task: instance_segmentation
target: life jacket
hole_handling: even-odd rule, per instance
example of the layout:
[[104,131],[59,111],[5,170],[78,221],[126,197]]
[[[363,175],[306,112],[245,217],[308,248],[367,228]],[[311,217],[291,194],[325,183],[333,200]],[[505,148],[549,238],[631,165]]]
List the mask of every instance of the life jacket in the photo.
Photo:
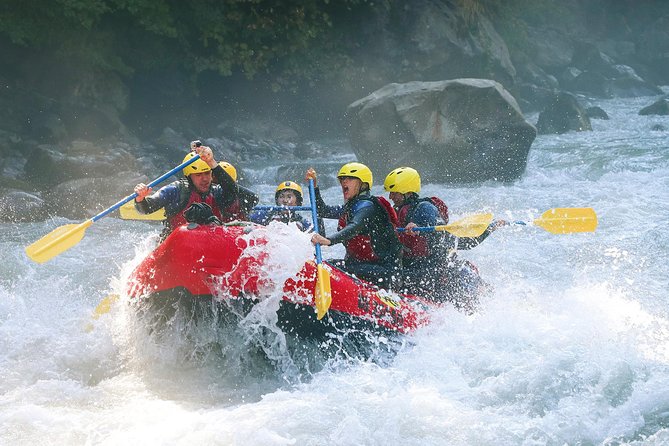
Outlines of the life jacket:
[[[209,205],[212,209],[213,213],[219,220],[223,221],[222,215],[214,197],[211,193],[207,193],[204,197],[198,192],[190,189],[186,187],[185,192],[183,186],[180,190],[180,202],[179,211],[175,214],[168,217],[167,222],[170,228],[174,228],[187,223],[184,212],[192,203],[203,202]],[[184,204],[183,196],[187,197]],[[190,195],[186,193],[190,191]]]
[[[347,257],[358,261],[369,262],[378,262],[380,259],[379,255],[373,250],[371,234],[359,234],[344,242],[347,254]],[[359,198],[359,200],[371,201],[374,205],[383,210],[387,217],[388,225],[394,239],[398,247],[400,243],[395,231],[399,221],[396,213],[391,204],[383,197],[370,196],[369,198]],[[343,229],[346,225],[351,216],[349,210],[339,218],[337,231]]]
[[[409,258],[424,257],[428,257],[434,254],[434,249],[432,246],[432,238],[428,236],[421,236],[411,235],[405,232],[401,232],[398,237],[404,248],[404,257]],[[437,197],[425,197],[410,202],[402,206],[398,211],[398,217],[401,227],[405,227],[408,223],[412,221],[415,211],[419,204],[426,201],[431,203],[437,208],[441,220],[438,224],[447,224],[449,219],[448,212],[448,208],[444,201]]]
[[271,211],[268,217],[270,221],[276,221],[281,222],[287,224],[291,222],[302,222],[302,217],[295,212],[288,210],[284,210],[282,209],[280,210]]
[[403,215],[403,218],[399,218],[401,224],[405,225],[412,221],[416,209],[419,204],[426,201],[431,203],[437,208],[440,217],[442,221],[437,224],[447,224],[449,220],[448,208],[444,201],[438,197],[422,197],[402,207],[402,211],[406,207],[406,211]]
[[223,216],[220,218],[223,223],[226,223],[237,220],[247,220],[248,218],[246,214],[242,211],[239,199],[236,199],[233,203],[226,207],[222,213]]
[[229,222],[237,220],[247,221],[249,218],[249,213],[258,202],[258,198],[256,194],[249,190],[241,186],[238,186],[238,192],[237,196],[233,202],[221,211],[223,215],[222,222]]

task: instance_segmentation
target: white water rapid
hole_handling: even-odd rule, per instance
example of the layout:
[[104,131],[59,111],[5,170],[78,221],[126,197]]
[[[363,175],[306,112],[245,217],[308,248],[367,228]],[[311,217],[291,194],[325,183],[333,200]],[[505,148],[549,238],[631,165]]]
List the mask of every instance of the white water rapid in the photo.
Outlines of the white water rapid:
[[[124,278],[150,249],[160,228],[151,224],[106,218],[93,225],[79,244],[46,264],[35,264],[26,257],[23,248],[66,221],[61,219],[31,224],[0,224],[0,247],[5,258],[0,266],[0,444],[7,445],[292,445],[669,445],[669,117],[637,115],[653,98],[598,101],[612,119],[593,121],[593,131],[538,137],[532,147],[525,175],[513,184],[490,183],[464,187],[426,184],[423,195],[438,195],[448,203],[454,219],[485,210],[507,220],[532,220],[553,207],[594,207],[600,220],[596,233],[553,235],[539,228],[516,226],[500,229],[478,247],[461,255],[477,264],[484,279],[495,288],[472,317],[447,308],[435,314],[433,323],[411,335],[397,354],[382,364],[370,361],[340,361],[310,373],[283,356],[285,342],[280,333],[270,333],[275,366],[257,358],[243,338],[231,339],[225,359],[203,346],[228,340],[212,326],[190,334],[188,341],[179,338],[180,328],[157,340],[148,335],[121,296],[111,313],[93,321],[90,314],[105,295],[122,290]],[[341,202],[341,193],[335,188],[324,191],[328,202]],[[380,193],[384,172],[375,172],[375,193]],[[260,185],[265,204],[275,185]],[[271,323],[272,305],[257,311]],[[258,336],[256,321],[249,321],[248,336]],[[285,241],[286,258],[295,241]],[[659,123],[665,130],[650,130]]]

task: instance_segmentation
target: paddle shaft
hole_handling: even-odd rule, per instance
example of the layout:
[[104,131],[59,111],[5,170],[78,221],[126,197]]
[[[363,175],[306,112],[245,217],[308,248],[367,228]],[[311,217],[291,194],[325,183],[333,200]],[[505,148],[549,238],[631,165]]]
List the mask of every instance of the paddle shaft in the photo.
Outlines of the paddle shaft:
[[[311,211],[314,230],[318,234],[318,223],[317,208],[315,196],[315,190],[314,183],[313,179],[309,179],[309,192],[311,204],[309,208]],[[315,245],[316,261],[317,265],[322,262],[321,249],[320,244],[316,243]]]
[[[154,180],[147,185],[150,189],[151,188],[183,169],[197,160],[200,159],[200,155],[196,153],[196,155],[164,174]],[[100,219],[119,208],[124,204],[136,198],[138,193],[134,192],[102,212],[91,218],[92,221],[95,222]]]
[[[430,232],[447,231],[447,230],[443,224],[442,226],[437,226],[419,227],[415,227],[411,230],[418,232]],[[408,229],[401,227],[403,228],[397,228],[395,229],[399,232],[406,232],[407,230]]]
[[301,211],[312,211],[311,206],[292,206],[272,205],[257,205],[253,207],[253,210],[280,210]]

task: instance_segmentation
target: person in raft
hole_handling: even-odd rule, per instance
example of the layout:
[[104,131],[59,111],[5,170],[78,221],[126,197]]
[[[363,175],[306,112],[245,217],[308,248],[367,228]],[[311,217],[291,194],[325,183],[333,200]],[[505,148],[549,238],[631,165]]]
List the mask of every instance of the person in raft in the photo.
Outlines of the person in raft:
[[[277,207],[273,209],[255,211],[250,216],[249,220],[258,224],[267,225],[272,221],[276,221],[288,224],[288,223],[295,222],[300,230],[305,231],[310,231],[313,226],[310,220],[304,217],[296,211],[288,208],[282,209]],[[292,181],[284,181],[278,185],[275,191],[275,205],[280,206],[292,207],[303,205],[303,191],[300,185]],[[323,229],[322,220],[319,218],[319,226]]]
[[[314,232],[311,239],[312,243],[326,246],[342,243],[346,250],[345,259],[329,261],[332,265],[384,289],[399,290],[401,286],[401,271],[402,267],[401,254],[402,248],[396,233],[397,215],[388,201],[384,198],[371,195],[371,189],[373,178],[371,170],[363,164],[354,162],[343,165],[337,174],[344,200],[344,205],[330,206],[325,204],[317,187],[315,188],[316,202],[319,216],[325,218],[338,219],[337,232],[327,237]],[[308,182],[311,178],[316,186],[317,174],[311,167],[305,175]]]
[[162,235],[163,239],[177,227],[190,221],[202,222],[202,217],[188,218],[187,210],[191,209],[191,215],[197,214],[201,215],[206,213],[207,208],[211,208],[211,217],[205,222],[215,222],[228,221],[230,217],[229,209],[239,198],[239,187],[233,178],[216,162],[211,148],[204,146],[199,141],[191,142],[192,151],[185,156],[184,162],[199,154],[200,158],[183,169],[184,179],[179,180],[162,187],[156,192],[143,183],[136,185],[134,190],[137,195],[135,199],[135,206],[138,212],[148,214],[165,207],[166,216],[165,225]]
[[[247,188],[238,184],[238,198],[222,212],[222,223],[226,223],[234,221],[250,221],[249,215],[253,210],[254,206],[258,205],[259,198],[256,194]],[[222,161],[218,163],[228,175],[233,178],[234,181],[238,183],[238,175],[237,170],[232,164]],[[212,180],[215,184],[218,182],[217,177],[213,176]]]
[[479,237],[456,237],[447,232],[418,232],[411,230],[416,227],[429,227],[447,224],[449,218],[447,205],[439,197],[420,197],[421,183],[420,175],[415,169],[408,167],[399,167],[390,172],[384,180],[384,189],[388,192],[398,216],[399,226],[407,230],[398,234],[403,247],[403,275],[404,291],[435,301],[449,301],[457,308],[470,312],[474,310],[484,283],[480,277],[476,268],[471,262],[457,259],[457,250],[468,250],[478,245],[499,227],[508,224],[503,220],[495,220]]

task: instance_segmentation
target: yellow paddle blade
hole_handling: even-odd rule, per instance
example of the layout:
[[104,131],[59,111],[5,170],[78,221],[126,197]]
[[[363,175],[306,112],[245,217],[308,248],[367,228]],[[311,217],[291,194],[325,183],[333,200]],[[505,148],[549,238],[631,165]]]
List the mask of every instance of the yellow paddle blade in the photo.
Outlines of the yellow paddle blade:
[[36,262],[41,263],[45,262],[65,251],[78,243],[83,237],[87,228],[94,222],[90,219],[80,224],[68,224],[60,227],[54,230],[39,240],[28,246],[25,250],[29,258]]
[[[95,319],[99,319],[103,315],[109,313],[113,304],[121,297],[116,294],[110,294],[104,298],[96,307],[91,318]],[[91,332],[94,328],[93,324],[89,322],[85,327],[85,332]]]
[[162,221],[166,219],[166,216],[164,208],[162,208],[150,214],[143,214],[137,211],[134,205],[134,199],[122,205],[119,209],[121,218],[128,220],[141,220]]
[[562,234],[582,232],[594,232],[598,223],[597,216],[593,208],[554,208],[543,213],[540,218],[534,220],[533,224],[540,227],[553,234]]
[[324,268],[322,264],[318,264],[316,289],[315,290],[315,301],[317,312],[317,318],[318,320],[322,319],[329,309],[332,301],[330,275],[328,270]]
[[112,305],[120,298],[118,294],[110,294],[103,299],[96,307],[93,314],[93,319],[97,319],[103,315],[108,313],[111,309]]
[[493,216],[491,213],[477,214],[469,216],[447,225],[434,226],[436,231],[446,231],[457,237],[478,237],[486,230],[493,220]]

